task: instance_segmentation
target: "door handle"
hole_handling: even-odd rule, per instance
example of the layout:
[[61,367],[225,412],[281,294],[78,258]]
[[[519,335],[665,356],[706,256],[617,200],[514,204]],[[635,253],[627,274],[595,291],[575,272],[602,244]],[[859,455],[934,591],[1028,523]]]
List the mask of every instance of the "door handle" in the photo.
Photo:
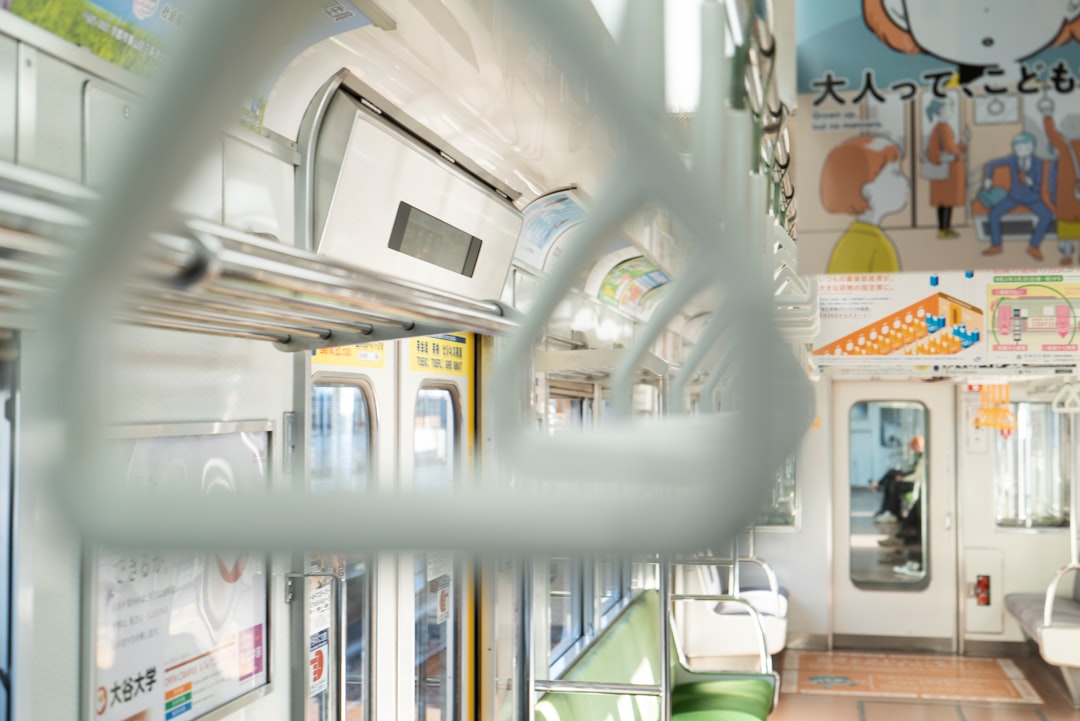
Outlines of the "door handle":
[[950,511],[950,513],[946,513],[945,518],[945,525],[944,523],[945,530],[951,530],[953,526],[953,515]]

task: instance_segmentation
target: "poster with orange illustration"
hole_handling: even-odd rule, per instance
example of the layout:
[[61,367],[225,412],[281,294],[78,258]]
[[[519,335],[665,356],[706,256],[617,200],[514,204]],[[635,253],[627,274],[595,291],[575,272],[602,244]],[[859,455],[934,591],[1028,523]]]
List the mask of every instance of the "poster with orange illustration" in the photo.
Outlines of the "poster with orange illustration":
[[821,332],[812,352],[819,366],[867,365],[901,370],[930,364],[954,366],[976,364],[986,356],[984,303],[986,288],[985,280],[970,272],[932,275],[904,274],[833,275],[822,278],[820,285]]
[[1080,263],[1080,4],[1067,0],[1032,3],[948,0],[801,0],[797,17],[798,160],[800,272],[848,274],[1011,268],[1033,269]]

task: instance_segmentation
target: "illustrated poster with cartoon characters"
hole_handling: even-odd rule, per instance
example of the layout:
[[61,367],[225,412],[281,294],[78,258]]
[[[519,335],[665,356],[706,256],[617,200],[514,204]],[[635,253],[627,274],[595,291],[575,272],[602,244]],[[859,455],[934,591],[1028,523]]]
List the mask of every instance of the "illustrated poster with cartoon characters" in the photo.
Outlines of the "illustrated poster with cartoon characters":
[[916,271],[1054,267],[1078,264],[1080,236],[1080,0],[1040,0],[1036,3],[960,0],[799,0],[797,17],[799,106],[797,122],[800,272],[846,274]]

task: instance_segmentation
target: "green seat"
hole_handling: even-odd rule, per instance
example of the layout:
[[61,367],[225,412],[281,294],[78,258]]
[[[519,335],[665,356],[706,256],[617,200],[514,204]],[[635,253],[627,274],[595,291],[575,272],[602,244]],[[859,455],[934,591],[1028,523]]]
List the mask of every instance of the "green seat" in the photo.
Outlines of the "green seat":
[[[578,681],[653,684],[659,683],[659,600],[657,592],[644,592],[638,597],[579,660],[561,677],[565,680]],[[763,721],[771,708],[774,690],[772,680],[747,674],[677,684],[671,691],[673,721]],[[585,693],[547,693],[536,703],[535,714],[538,721],[657,721],[660,714],[660,699],[647,696],[622,696]]]
[[771,697],[763,700],[752,696],[727,695],[715,694],[705,694],[701,695],[680,697],[672,700],[672,714],[689,713],[703,711],[733,711],[748,714],[760,720],[767,717],[771,703]]
[[705,711],[697,711],[675,714],[672,715],[672,721],[762,721],[762,717],[756,716],[750,713],[738,711],[724,710],[707,710]]
[[706,680],[681,684],[673,688],[673,698],[678,698],[684,696],[695,696],[715,694],[732,695],[757,698],[769,702],[773,696],[773,686],[769,681],[757,678],[734,678],[732,679]]

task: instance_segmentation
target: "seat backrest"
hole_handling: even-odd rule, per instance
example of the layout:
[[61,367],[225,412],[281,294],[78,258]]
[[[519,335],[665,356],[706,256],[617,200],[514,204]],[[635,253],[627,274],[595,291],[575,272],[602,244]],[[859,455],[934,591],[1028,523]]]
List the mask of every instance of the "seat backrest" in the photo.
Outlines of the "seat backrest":
[[[659,600],[656,591],[643,591],[620,616],[569,670],[562,676],[562,680],[619,683],[654,684],[659,683]],[[659,699],[648,696],[622,696],[579,693],[567,694],[547,693],[539,700],[536,707],[536,718],[545,721],[572,721],[576,719],[591,719],[619,721],[656,721],[659,717]]]

